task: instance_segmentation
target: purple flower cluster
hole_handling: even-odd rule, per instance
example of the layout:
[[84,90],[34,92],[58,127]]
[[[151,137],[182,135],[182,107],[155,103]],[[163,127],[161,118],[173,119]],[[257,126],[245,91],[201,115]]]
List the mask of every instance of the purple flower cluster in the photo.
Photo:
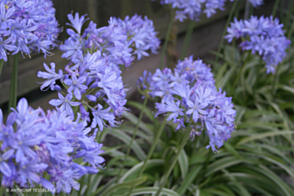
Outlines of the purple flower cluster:
[[[90,128],[86,128],[86,122],[72,119],[67,113],[59,110],[48,111],[47,114],[40,108],[35,110],[28,106],[27,100],[23,98],[19,102],[16,109],[8,116],[6,124],[3,123],[3,115],[0,108],[0,138],[1,142],[0,157],[0,169],[2,186],[12,187],[15,184],[21,187],[33,187],[37,184],[41,185],[45,188],[57,192],[62,191],[68,193],[73,189],[79,190],[79,184],[77,181],[80,177],[86,174],[96,174],[102,166],[104,159],[99,155],[104,151],[101,150],[102,144],[95,142],[97,128],[93,132]],[[75,160],[81,158],[91,166],[77,164]]]
[[252,7],[257,7],[263,4],[263,0],[249,0],[249,2],[254,6]]
[[168,121],[172,120],[177,125],[176,130],[185,127],[185,123],[189,123],[192,129],[190,135],[193,139],[196,135],[200,135],[203,130],[205,130],[210,140],[209,147],[214,151],[222,146],[224,141],[230,138],[232,132],[235,130],[234,119],[236,112],[233,108],[232,98],[226,97],[226,93],[221,90],[217,91],[213,77],[209,67],[200,60],[193,61],[192,55],[191,57],[179,62],[173,72],[167,68],[161,71],[158,68],[153,75],[145,71],[143,77],[140,78],[138,82],[139,87],[145,96],[157,97],[161,97],[161,102],[156,104],[156,116],[160,114],[164,114],[168,116],[167,119]]
[[124,20],[117,18],[112,17],[109,22],[109,25],[117,28],[120,29],[121,33],[122,33],[128,36],[127,44],[125,45],[129,45],[134,49],[133,53],[137,55],[137,59],[139,60],[144,56],[148,56],[150,55],[146,52],[150,49],[152,53],[156,53],[157,48],[159,47],[160,43],[159,39],[156,36],[157,33],[155,32],[152,20],[149,20],[146,16],[142,20],[141,16],[135,15],[132,17],[126,16]]
[[252,54],[259,54],[266,63],[267,73],[275,73],[275,68],[286,56],[286,50],[289,46],[291,42],[285,37],[284,32],[282,28],[284,24],[280,24],[278,19],[273,19],[273,17],[263,17],[258,18],[253,16],[248,20],[242,20],[238,21],[235,17],[235,20],[227,30],[228,34],[224,37],[230,42],[231,42],[233,38],[241,38],[245,40],[239,46],[244,50],[248,50],[252,52]]
[[[160,0],[161,4],[168,4],[172,6],[172,8],[176,10],[176,14],[175,18],[182,22],[184,20],[188,18],[192,20],[198,20],[199,16],[203,13],[209,18],[216,13],[217,9],[222,10],[223,12],[226,1],[227,0],[199,0],[195,1],[189,0]],[[264,0],[249,0],[250,3],[255,7],[262,5],[263,1]],[[235,0],[230,0],[231,2]]]
[[64,44],[60,46],[60,49],[65,52],[61,57],[70,59],[75,64],[77,64],[83,60],[83,55],[88,52],[92,53],[97,51],[100,53],[101,59],[103,59],[113,66],[117,67],[119,65],[129,66],[134,59],[131,55],[136,54],[139,60],[143,56],[148,56],[147,50],[151,50],[154,54],[159,46],[160,42],[156,35],[152,21],[146,17],[143,19],[139,16],[136,15],[130,18],[126,17],[124,21],[111,16],[108,26],[96,29],[96,24],[91,21],[88,27],[82,34],[81,31],[82,26],[87,19],[83,15],[80,19],[78,13],[76,13],[74,18],[70,13],[68,17],[71,22],[71,26],[76,30],[67,29],[67,33],[71,36],[66,40]]
[[175,8],[176,10],[176,19],[180,20],[182,22],[184,19],[189,18],[192,20],[198,20],[199,16],[203,13],[205,13],[208,18],[215,14],[217,9],[223,10],[226,0],[201,0],[197,1],[185,0],[161,0],[161,4],[170,4],[174,10]]
[[[41,86],[41,91],[47,87],[59,91],[58,95],[59,99],[52,99],[49,103],[54,106],[59,107],[61,111],[65,111],[72,116],[74,115],[73,107],[81,114],[81,118],[90,122],[90,112],[93,114],[92,127],[98,126],[101,131],[107,126],[114,127],[119,123],[115,119],[123,114],[126,101],[125,97],[126,93],[121,76],[120,66],[129,66],[134,59],[133,54],[137,54],[140,59],[142,55],[147,56],[146,51],[150,49],[154,52],[158,46],[159,42],[155,35],[154,29],[151,21],[146,18],[143,20],[140,16],[135,16],[130,19],[128,17],[123,21],[119,19],[111,18],[108,26],[97,29],[95,24],[91,21],[88,27],[82,32],[81,28],[86,20],[84,16],[80,17],[78,13],[74,17],[70,13],[68,17],[74,30],[67,28],[67,32],[70,36],[60,48],[65,52],[61,57],[70,59],[70,64],[66,66],[64,74],[60,69],[57,74],[55,68],[55,64],[51,62],[51,69],[45,63],[44,65],[47,72],[38,71],[38,77],[46,79]],[[68,93],[62,93],[61,87],[56,84],[56,80],[60,80]]]
[[38,52],[42,51],[45,57],[51,53],[47,50],[50,50],[56,46],[56,39],[60,30],[58,27],[58,24],[55,18],[55,10],[51,1],[52,0],[4,0],[0,2],[0,15],[1,19],[0,30],[0,58],[7,62],[7,56],[11,51],[13,55],[19,52],[24,53],[28,55],[32,52]]
[[[253,7],[257,7],[262,5],[263,4],[263,0],[249,0],[249,1],[252,5]],[[231,2],[235,0],[230,0]]]

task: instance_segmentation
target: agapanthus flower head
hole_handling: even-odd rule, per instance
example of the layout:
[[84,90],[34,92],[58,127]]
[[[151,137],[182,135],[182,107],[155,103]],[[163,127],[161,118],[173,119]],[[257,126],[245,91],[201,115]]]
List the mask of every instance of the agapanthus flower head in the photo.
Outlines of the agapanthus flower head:
[[180,129],[186,127],[187,125],[191,126],[191,131],[190,136],[193,138],[205,130],[210,140],[209,146],[214,151],[222,146],[224,141],[231,137],[231,133],[235,130],[234,119],[237,112],[233,109],[232,98],[226,97],[222,89],[216,90],[214,79],[209,67],[200,60],[193,61],[193,56],[179,62],[173,71],[167,68],[161,71],[158,68],[153,75],[145,72],[143,77],[139,79],[138,84],[141,92],[143,92],[144,96],[158,97],[162,98],[160,102],[155,104],[157,110],[155,116],[162,114],[166,115],[168,121],[173,121],[176,125],[176,129]]
[[141,16],[135,15],[132,17],[127,16],[124,20],[113,17],[110,18],[108,26],[97,28],[95,23],[91,22],[82,34],[81,29],[82,26],[87,19],[83,16],[79,17],[79,13],[76,13],[74,18],[72,14],[67,15],[71,23],[70,25],[75,28],[75,31],[68,29],[67,32],[70,36],[60,48],[61,50],[65,52],[61,57],[70,59],[75,64],[79,63],[82,59],[84,54],[88,52],[92,53],[98,51],[100,52],[103,58],[107,57],[107,61],[113,64],[129,66],[134,59],[133,55],[137,55],[137,58],[140,59],[144,56],[148,56],[149,49],[152,53],[156,53],[156,49],[158,49],[160,41],[156,36],[156,33],[153,26],[153,22],[146,17],[142,18]]
[[126,16],[124,20],[117,18],[112,18],[109,23],[110,26],[115,26],[123,31],[124,34],[128,35],[128,41],[130,44],[134,49],[134,54],[137,55],[137,59],[139,60],[144,56],[149,56],[148,50],[151,50],[152,53],[156,53],[157,48],[158,49],[160,42],[158,38],[156,36],[157,33],[155,32],[152,20],[150,20],[145,16],[143,20],[141,16],[135,15],[130,18],[129,16]]
[[235,37],[236,39],[241,38],[245,40],[239,46],[244,50],[251,51],[252,54],[256,54],[260,55],[265,62],[267,70],[267,73],[275,73],[275,68],[286,56],[286,50],[290,45],[291,42],[286,37],[282,28],[284,24],[280,24],[278,19],[273,19],[273,17],[265,17],[263,16],[259,18],[253,15],[250,19],[246,20],[242,20],[238,21],[235,17],[234,23],[233,21],[227,31],[229,33],[225,37],[230,43]]
[[0,2],[0,15],[1,19],[0,30],[0,58],[7,62],[7,55],[11,53],[15,54],[19,52],[29,55],[33,52],[43,52],[45,57],[51,53],[48,51],[57,46],[56,41],[59,31],[58,24],[55,18],[55,9],[53,8],[53,4],[51,0],[5,0]]
[[75,29],[66,29],[70,37],[59,47],[65,53],[61,56],[70,60],[70,62],[63,71],[55,72],[55,64],[51,64],[51,70],[45,63],[44,65],[47,72],[39,71],[37,76],[45,79],[41,87],[42,90],[49,86],[51,90],[61,90],[60,86],[56,85],[56,80],[60,80],[67,92],[66,93],[60,92],[58,94],[59,99],[54,99],[49,102],[52,105],[58,107],[62,111],[66,111],[69,115],[74,116],[74,111],[80,111],[82,119],[89,121],[90,112],[93,117],[91,127],[97,127],[101,131],[106,127],[113,127],[119,125],[120,121],[115,119],[120,117],[125,110],[126,98],[125,100],[127,90],[123,83],[120,70],[121,66],[129,66],[135,58],[135,54],[139,60],[143,56],[148,56],[147,50],[155,53],[159,45],[159,41],[154,30],[152,21],[145,17],[143,20],[141,16],[136,15],[131,18],[127,17],[123,20],[112,17],[109,22],[109,26],[97,28],[95,23],[91,21],[86,29],[82,32],[82,27],[86,20],[85,16],[80,17],[77,12],[74,17],[71,13],[67,16],[72,24],[68,24]]
[[262,5],[263,4],[263,0],[249,0],[249,2],[254,6],[252,7],[257,7]]
[[[204,14],[209,18],[212,16],[219,10],[223,11],[224,9],[225,4],[228,0],[160,0],[161,4],[163,4],[170,5],[174,10],[175,8],[175,14],[176,12],[175,18],[182,22],[186,19],[188,18],[192,20],[198,20],[200,15]],[[255,7],[257,7],[263,4],[263,0],[249,0],[250,3]],[[235,0],[230,0],[231,2]]]
[[171,5],[172,8],[175,9],[176,14],[175,18],[181,21],[181,22],[185,19],[189,18],[192,20],[198,20],[200,15],[203,13],[209,18],[213,15],[215,14],[218,9],[223,10],[226,0],[201,0],[197,1],[185,0],[160,0],[161,4],[167,4]]
[[[252,5],[253,7],[257,7],[262,5],[263,4],[263,0],[249,0],[249,1]],[[235,0],[230,0],[231,2]]]
[[[6,186],[11,187],[16,184],[22,187],[33,187],[38,184],[54,192],[58,192],[62,191],[68,193],[73,189],[79,190],[79,184],[77,181],[80,177],[88,173],[90,174],[97,173],[102,167],[104,160],[100,155],[103,151],[101,150],[102,144],[95,142],[95,136],[97,131],[87,127],[87,123],[78,118],[75,120],[64,111],[56,110],[45,112],[40,108],[35,110],[29,106],[26,99],[22,98],[18,103],[17,108],[8,116],[7,123],[3,123],[3,116],[0,108],[0,141],[2,144],[0,152],[0,169],[2,186]],[[92,166],[85,166],[75,163],[76,158],[84,158],[84,161],[89,163]],[[46,174],[49,178],[45,179]]]

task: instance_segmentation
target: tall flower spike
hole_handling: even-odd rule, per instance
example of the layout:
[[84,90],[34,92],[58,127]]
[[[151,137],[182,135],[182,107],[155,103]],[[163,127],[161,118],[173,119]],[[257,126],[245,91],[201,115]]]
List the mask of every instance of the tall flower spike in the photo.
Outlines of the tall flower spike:
[[209,67],[200,60],[193,61],[193,57],[191,56],[183,61],[179,61],[173,73],[171,69],[157,70],[153,75],[145,73],[138,81],[139,87],[143,87],[140,91],[144,93],[144,96],[159,97],[161,98],[161,102],[156,104],[156,108],[157,110],[155,116],[163,114],[168,116],[167,120],[172,120],[176,125],[176,130],[185,127],[185,125],[190,124],[191,128],[190,136],[193,138],[200,135],[200,133],[205,129],[210,141],[209,146],[214,152],[223,145],[223,142],[230,138],[231,134],[235,129],[234,124],[234,120],[236,112],[233,108],[232,99],[225,96],[221,89],[217,91],[213,77]]

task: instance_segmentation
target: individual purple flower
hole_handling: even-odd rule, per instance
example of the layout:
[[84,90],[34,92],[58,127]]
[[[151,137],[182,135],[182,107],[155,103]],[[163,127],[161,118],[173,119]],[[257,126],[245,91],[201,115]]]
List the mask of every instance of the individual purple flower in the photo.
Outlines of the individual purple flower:
[[79,13],[76,13],[74,18],[72,14],[68,14],[68,19],[69,19],[71,23],[66,23],[71,26],[76,30],[78,34],[81,34],[81,30],[83,25],[87,19],[85,19],[85,15],[81,16],[81,18],[79,17]]
[[225,94],[221,89],[217,92],[215,85],[214,79],[209,67],[200,60],[193,61],[192,55],[191,57],[179,62],[173,72],[170,69],[166,68],[162,71],[158,69],[154,75],[144,73],[144,77],[141,77],[138,82],[141,91],[145,96],[157,97],[161,97],[161,102],[156,104],[156,108],[157,110],[155,116],[162,114],[168,116],[167,121],[172,120],[176,125],[175,130],[185,128],[187,123],[191,128],[190,136],[193,138],[204,130],[205,130],[210,140],[209,146],[214,152],[223,145],[223,142],[227,140],[235,129],[234,124],[234,120],[236,112],[233,108],[232,99],[225,96]]
[[16,157],[15,158],[16,162],[20,163],[21,162],[25,162],[31,159],[35,159],[37,158],[37,154],[30,148],[40,144],[42,140],[45,136],[41,134],[35,135],[34,132],[32,132],[29,134],[18,133],[16,136],[16,144],[12,146],[15,149],[16,153]]
[[27,186],[27,182],[29,182],[29,184],[32,188],[34,185],[34,183],[40,184],[41,180],[41,177],[37,174],[44,172],[48,165],[44,163],[38,163],[36,159],[31,160],[33,161],[28,161],[28,160],[21,162],[20,166],[19,164],[19,169],[18,173],[20,177],[19,178],[20,184],[22,187],[26,187]]
[[71,106],[78,106],[81,104],[78,102],[71,101],[73,97],[72,94],[68,94],[64,97],[61,93],[58,92],[58,95],[59,99],[54,99],[50,101],[49,100],[49,105],[50,104],[57,107],[58,106],[60,106],[60,110],[63,111],[69,112],[67,113],[73,116],[73,114],[74,114]]
[[15,150],[11,149],[7,151],[2,154],[2,156],[0,153],[0,172],[1,172],[6,176],[8,177],[11,176],[12,172],[7,162],[6,161],[11,158],[12,154],[13,156],[14,151]]
[[70,87],[66,90],[70,93],[73,91],[74,96],[79,100],[80,100],[82,96],[82,92],[83,92],[89,88],[85,85],[84,84],[86,80],[87,75],[83,75],[82,77],[77,78],[76,74],[72,74],[71,77],[71,79],[66,79],[65,78],[64,83]]
[[91,127],[94,128],[95,128],[97,124],[101,132],[102,131],[106,125],[104,121],[104,120],[108,121],[111,127],[114,127],[116,123],[114,114],[112,114],[109,112],[111,108],[108,108],[103,110],[103,107],[99,104],[96,106],[98,107],[97,110],[92,109],[94,110],[92,112],[94,117],[92,122]]
[[168,121],[172,119],[173,119],[174,123],[176,123],[176,119],[180,116],[182,116],[184,115],[183,110],[184,109],[180,108],[180,101],[175,101],[172,96],[171,96],[166,99],[164,99],[162,103],[156,103],[156,107],[157,111],[155,116],[156,118],[159,114],[168,113],[168,117],[167,119]]
[[38,72],[37,76],[41,78],[46,79],[46,81],[42,82],[40,89],[43,90],[47,87],[49,86],[51,90],[53,90],[59,85],[56,85],[56,80],[62,79],[63,78],[63,74],[62,70],[59,70],[57,74],[55,71],[55,63],[50,63],[51,69],[44,63],[44,66],[47,72],[38,71]]
[[82,46],[79,39],[74,39],[70,37],[69,39],[65,40],[65,42],[64,44],[60,46],[60,50],[65,51],[66,51],[63,55],[62,53],[62,58],[71,58],[72,61],[76,63],[77,62],[81,59],[82,59],[83,54],[82,51]]
[[[94,149],[90,151],[83,150],[78,152],[77,153],[75,158],[78,158],[83,157],[83,159],[86,163],[87,162],[94,167],[99,167],[99,168],[103,167],[100,165],[103,164],[105,161],[103,157],[102,157],[98,155],[102,153],[105,152],[101,150],[102,144],[100,144],[99,148],[95,149]],[[98,156],[93,156],[93,155],[97,155]]]
[[240,44],[241,50],[251,51],[252,54],[257,54],[261,56],[265,63],[265,67],[267,68],[267,73],[275,73],[275,67],[287,56],[286,50],[290,45],[291,41],[285,37],[284,32],[282,28],[284,24],[280,24],[278,19],[273,19],[272,16],[268,18],[263,16],[259,18],[252,16],[250,19],[237,21],[237,19],[235,19],[234,23],[231,23],[231,27],[228,28],[228,33],[225,37],[230,43],[233,38],[243,38],[244,41]]
[[4,40],[3,37],[0,37],[0,59],[2,59],[7,62],[7,50],[10,51],[15,51],[17,47],[16,46],[12,44],[12,37],[8,37],[10,38]]
[[208,113],[205,109],[207,108],[208,104],[207,102],[201,102],[201,100],[200,99],[196,97],[195,100],[195,102],[193,102],[190,100],[187,101],[187,105],[189,106],[188,112],[187,110],[186,114],[191,115],[192,115],[192,120],[193,118],[194,122],[197,122],[200,114],[205,115]]

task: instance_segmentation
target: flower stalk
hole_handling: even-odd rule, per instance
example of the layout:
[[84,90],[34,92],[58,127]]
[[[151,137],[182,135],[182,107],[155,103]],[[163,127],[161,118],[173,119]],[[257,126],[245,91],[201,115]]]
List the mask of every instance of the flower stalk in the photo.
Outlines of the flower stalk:
[[4,61],[2,58],[0,61],[0,77],[2,72]]
[[165,175],[163,180],[156,194],[155,195],[155,196],[159,196],[162,190],[164,185],[165,185],[168,178],[176,163],[180,154],[188,140],[190,136],[190,133],[191,127],[190,125],[188,130],[186,130],[181,143],[173,160],[166,174]]
[[172,10],[171,18],[169,23],[167,32],[165,38],[163,48],[161,54],[160,62],[159,67],[161,69],[162,69],[165,55],[167,49],[168,41],[170,40],[168,40],[170,36],[172,29],[172,28],[174,21],[174,13]]
[[[164,129],[166,123],[166,119],[165,118],[161,125],[154,139],[154,141],[152,145],[144,162],[142,167],[141,168],[137,177],[138,178],[142,175],[146,167],[146,165],[148,161],[151,157],[151,156],[153,153],[156,147],[160,137]],[[135,186],[132,186],[129,191],[128,196],[130,196],[134,187]]]
[[149,98],[145,97],[143,105],[140,113],[139,118],[134,131],[132,138],[129,145],[128,144],[127,153],[125,155],[121,168],[120,168],[118,176],[116,180],[118,183],[119,178],[120,180],[121,173],[124,167],[126,160],[129,155],[131,148],[137,132],[138,128],[143,116],[144,110],[148,101],[148,99]]
[[19,54],[17,53],[18,54],[14,55],[13,67],[11,81],[10,89],[9,102],[9,106],[8,110],[9,112],[11,111],[10,108],[14,108],[16,107],[17,97],[17,82],[18,68]]
[[180,60],[184,60],[184,59],[187,55],[191,40],[192,35],[196,22],[192,20],[189,23],[187,31],[185,35],[184,41],[181,54],[180,56]]

